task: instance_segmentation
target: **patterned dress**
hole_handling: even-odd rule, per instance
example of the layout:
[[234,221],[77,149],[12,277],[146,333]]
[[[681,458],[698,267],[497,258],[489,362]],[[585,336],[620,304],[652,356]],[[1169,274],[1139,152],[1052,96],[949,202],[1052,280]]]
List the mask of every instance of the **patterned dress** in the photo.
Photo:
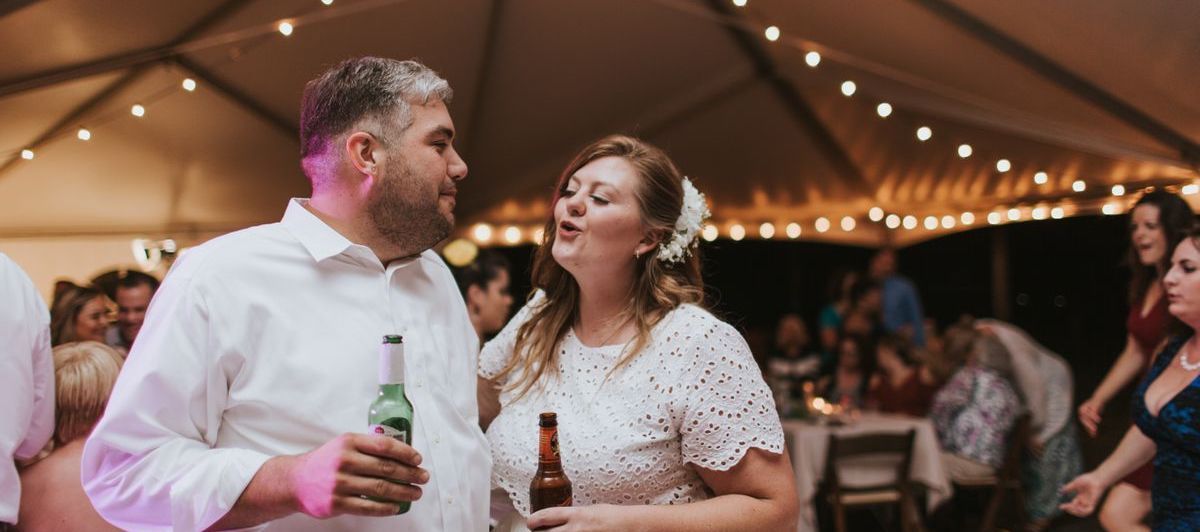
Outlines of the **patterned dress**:
[[969,364],[956,372],[935,396],[930,415],[943,450],[968,459],[997,468],[1002,465],[1006,446],[1006,437],[1021,409],[1020,401],[1012,386],[1000,375],[988,369]]
[[1200,531],[1200,379],[1195,380],[1164,404],[1157,416],[1152,416],[1145,405],[1145,393],[1150,384],[1175,360],[1175,356],[1190,336],[1172,339],[1156,358],[1149,372],[1137,388],[1133,401],[1134,420],[1139,429],[1157,445],[1153,462],[1154,474],[1151,488],[1152,510],[1152,526],[1155,531]]

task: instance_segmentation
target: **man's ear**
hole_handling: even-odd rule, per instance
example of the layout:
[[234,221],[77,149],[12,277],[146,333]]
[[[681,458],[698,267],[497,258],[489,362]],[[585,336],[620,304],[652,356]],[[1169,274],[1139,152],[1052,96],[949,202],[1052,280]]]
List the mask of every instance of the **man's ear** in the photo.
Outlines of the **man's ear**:
[[369,133],[357,131],[347,136],[344,146],[346,159],[360,173],[373,176],[377,174],[379,141]]

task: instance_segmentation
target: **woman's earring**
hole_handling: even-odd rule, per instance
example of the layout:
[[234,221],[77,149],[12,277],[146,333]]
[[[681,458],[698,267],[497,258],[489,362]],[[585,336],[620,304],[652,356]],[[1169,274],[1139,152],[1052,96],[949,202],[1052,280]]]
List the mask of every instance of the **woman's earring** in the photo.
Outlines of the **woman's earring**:
[[635,250],[634,254],[635,258],[635,260],[640,260],[640,252],[636,250]]

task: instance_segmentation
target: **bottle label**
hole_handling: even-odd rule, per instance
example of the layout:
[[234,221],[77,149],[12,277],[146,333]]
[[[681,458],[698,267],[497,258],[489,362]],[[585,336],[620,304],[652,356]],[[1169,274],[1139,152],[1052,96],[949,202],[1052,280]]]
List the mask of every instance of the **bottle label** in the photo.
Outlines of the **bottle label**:
[[388,436],[407,444],[411,444],[411,421],[405,418],[400,417],[386,418],[380,423],[369,427],[372,433]]
[[540,448],[539,457],[541,462],[554,462],[560,460],[558,433],[556,428],[542,428],[540,435]]

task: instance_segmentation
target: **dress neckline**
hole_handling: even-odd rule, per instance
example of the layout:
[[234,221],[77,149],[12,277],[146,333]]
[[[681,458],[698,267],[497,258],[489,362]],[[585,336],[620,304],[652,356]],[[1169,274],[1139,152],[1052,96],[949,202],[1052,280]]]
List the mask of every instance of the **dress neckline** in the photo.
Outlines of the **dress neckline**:
[[1168,399],[1161,404],[1157,413],[1152,412],[1150,406],[1147,402],[1147,395],[1150,389],[1154,384],[1165,372],[1167,368],[1184,348],[1186,344],[1192,337],[1188,336],[1181,340],[1177,347],[1169,357],[1163,357],[1164,352],[1160,354],[1159,358],[1164,360],[1155,361],[1157,366],[1153,379],[1149,379],[1145,389],[1142,393],[1141,401],[1151,419],[1157,420],[1172,402],[1180,395],[1189,388],[1195,385],[1200,379],[1200,374],[1196,375],[1184,386],[1171,395]]

